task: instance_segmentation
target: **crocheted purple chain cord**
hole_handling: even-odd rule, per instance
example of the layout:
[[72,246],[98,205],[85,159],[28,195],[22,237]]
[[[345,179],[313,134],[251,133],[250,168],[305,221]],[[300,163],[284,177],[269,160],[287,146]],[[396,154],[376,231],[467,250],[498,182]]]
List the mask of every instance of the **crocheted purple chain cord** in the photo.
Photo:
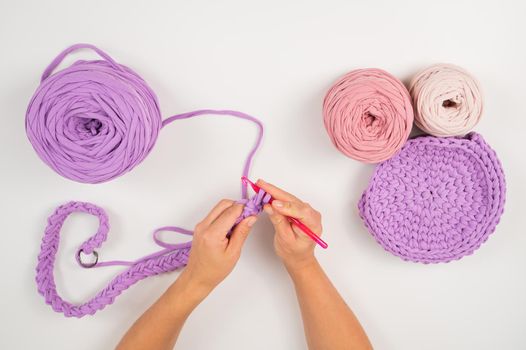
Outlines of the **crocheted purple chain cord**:
[[[242,175],[247,176],[255,153],[260,146],[263,134],[263,125],[259,120],[242,112],[227,110],[200,110],[172,116],[162,121],[156,96],[143,79],[130,69],[115,62],[109,55],[90,44],[77,44],[66,49],[55,58],[43,73],[41,84],[30,102],[26,116],[26,131],[33,146],[42,160],[61,175],[80,182],[96,183],[110,180],[130,170],[144,159],[154,146],[159,130],[174,121],[204,115],[230,116],[247,120],[257,125],[258,131],[256,141],[245,160]],[[153,232],[153,240],[164,249],[134,261],[113,261],[99,262],[95,248],[99,248],[106,239],[109,228],[108,217],[103,209],[93,204],[81,202],[70,202],[59,207],[50,217],[43,237],[36,270],[36,280],[39,292],[53,309],[68,316],[80,317],[94,313],[109,304],[124,290],[144,278],[173,270],[186,265],[191,243],[171,244],[161,241],[157,234],[162,231],[170,231],[191,235],[191,231],[175,226],[161,227]],[[102,290],[90,300],[80,305],[74,305],[62,299],[57,292],[53,272],[61,228],[67,217],[74,212],[83,212],[99,217],[99,228],[96,234],[87,240],[79,247],[76,257],[78,263],[84,267],[99,267],[117,265],[130,266],[118,275]],[[251,198],[248,197],[247,184],[241,183],[242,198],[239,202],[246,205],[236,224],[246,217],[259,214],[270,197],[262,191]],[[77,61],[71,66],[52,75],[53,71],[68,54],[80,48],[91,48],[105,60],[99,61]],[[80,254],[94,254],[97,262],[91,265],[82,263]]]
[[[167,226],[156,229],[153,233],[153,240],[164,249],[134,261],[116,261],[98,262],[92,266],[81,263],[81,254],[95,254],[99,259],[95,249],[100,247],[106,239],[110,227],[107,214],[103,209],[93,204],[81,202],[69,202],[56,209],[55,213],[48,218],[48,224],[45,230],[38,259],[36,280],[39,293],[44,296],[45,300],[55,311],[63,313],[67,317],[82,317],[89,314],[91,315],[114,302],[115,298],[128,288],[139,281],[148,277],[175,270],[186,265],[191,247],[191,241],[178,244],[172,244],[164,242],[158,237],[159,232],[170,231],[188,235],[192,235],[192,231],[174,226]],[[87,267],[98,267],[120,265],[130,266],[111,280],[106,287],[97,293],[93,298],[79,305],[72,304],[61,298],[57,291],[54,276],[54,263],[59,244],[61,227],[68,216],[75,212],[84,212],[99,218],[99,227],[96,233],[80,245],[76,257],[80,266]],[[250,199],[243,199],[238,202],[245,204],[243,211],[236,223],[249,216],[258,214],[262,211],[263,205],[269,202],[269,195],[262,190]]]
[[420,137],[409,141],[396,156],[377,166],[368,186],[358,204],[360,215],[369,231],[384,249],[406,260],[425,263],[448,262],[473,253],[494,231],[504,210],[506,186],[503,169],[496,154],[479,134],[471,133],[464,137]]

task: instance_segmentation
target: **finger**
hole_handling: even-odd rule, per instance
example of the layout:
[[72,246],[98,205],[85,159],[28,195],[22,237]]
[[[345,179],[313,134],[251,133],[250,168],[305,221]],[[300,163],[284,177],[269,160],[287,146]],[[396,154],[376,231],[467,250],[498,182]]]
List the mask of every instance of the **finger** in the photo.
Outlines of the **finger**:
[[257,216],[249,216],[243,220],[237,225],[235,227],[232,232],[227,249],[227,251],[237,254],[240,252],[243,245],[247,238],[252,227],[257,220]]
[[286,238],[290,239],[294,239],[296,235],[292,228],[290,223],[285,216],[281,214],[274,210],[270,205],[266,204],[264,207],[264,211],[269,215],[269,218],[274,227],[277,234]]
[[214,220],[210,226],[212,233],[221,237],[225,237],[228,232],[234,225],[239,216],[241,215],[244,205],[238,203],[234,203],[233,205],[226,209]]
[[302,203],[288,201],[278,200],[274,200],[271,205],[273,209],[283,215],[293,217],[302,220],[309,214],[307,210],[308,206]]
[[[312,243],[312,245],[315,245],[316,244],[304,231],[294,224],[291,224],[292,228],[295,234],[297,239],[303,241],[310,243]],[[314,232],[319,236],[321,236],[321,230],[318,234],[318,232]]]
[[275,211],[283,215],[295,218],[299,220],[306,225],[313,231],[321,231],[320,222],[321,224],[321,219],[320,214],[309,205],[305,203],[282,201],[276,200],[272,202],[272,206]]
[[302,201],[293,195],[283,190],[276,186],[266,182],[263,180],[259,179],[256,183],[258,186],[266,192],[270,194],[273,198],[280,200],[289,201],[300,202]]
[[205,218],[201,221],[204,225],[208,226],[217,219],[222,212],[233,205],[234,201],[227,199],[222,199],[222,200],[218,202]]

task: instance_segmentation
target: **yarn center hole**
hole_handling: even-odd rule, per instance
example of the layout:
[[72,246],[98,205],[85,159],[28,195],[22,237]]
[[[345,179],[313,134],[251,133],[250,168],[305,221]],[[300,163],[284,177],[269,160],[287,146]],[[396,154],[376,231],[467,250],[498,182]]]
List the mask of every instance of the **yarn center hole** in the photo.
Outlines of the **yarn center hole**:
[[363,120],[365,124],[365,127],[369,129],[373,129],[377,127],[380,121],[379,118],[370,112],[366,112],[363,116]]
[[101,121],[97,119],[93,118],[79,118],[81,119],[79,125],[83,130],[84,131],[94,136],[98,135],[103,125]]
[[457,108],[459,104],[459,103],[450,99],[443,101],[442,106],[445,108]]

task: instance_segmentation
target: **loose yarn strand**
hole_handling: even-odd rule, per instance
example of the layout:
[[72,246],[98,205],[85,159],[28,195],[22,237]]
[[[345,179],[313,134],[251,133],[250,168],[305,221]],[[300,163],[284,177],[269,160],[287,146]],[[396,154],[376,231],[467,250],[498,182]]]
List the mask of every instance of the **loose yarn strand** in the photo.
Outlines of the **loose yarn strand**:
[[[93,204],[81,202],[70,202],[59,207],[48,219],[48,225],[45,231],[38,260],[36,281],[39,293],[43,295],[47,304],[51,305],[54,311],[61,312],[66,316],[82,317],[88,314],[93,314],[107,305],[113,303],[116,297],[132,285],[145,278],[162,273],[172,271],[186,265],[191,247],[191,241],[178,244],[166,243],[159,238],[158,233],[165,231],[170,231],[192,236],[192,231],[174,226],[167,226],[156,229],[153,233],[153,241],[163,249],[134,261],[121,261],[117,260],[100,262],[95,248],[99,248],[106,239],[109,231],[109,220],[105,210]],[[72,212],[83,212],[96,216],[99,220],[99,228],[96,234],[80,245],[76,255],[77,263],[81,266],[87,268],[113,266],[130,266],[126,270],[120,273],[101,291],[90,300],[80,305],[74,305],[61,298],[56,289],[53,270],[60,237],[60,231],[65,220]],[[261,144],[264,130],[262,124],[258,119],[241,112],[226,110],[201,110],[172,116],[163,121],[163,127],[177,120],[186,119],[203,115],[228,115],[251,121],[258,126],[258,132],[256,140],[245,161],[242,175],[247,176],[250,169],[252,158]],[[246,217],[259,214],[270,198],[263,190],[248,200],[247,187],[242,181],[242,198],[239,202],[245,204],[243,212],[237,220],[236,224]],[[81,260],[81,254],[94,254],[97,260],[94,264],[84,264]]]
[[[41,84],[30,101],[26,115],[26,130],[29,140],[42,160],[59,174],[72,180],[87,183],[98,183],[108,181],[130,171],[146,157],[154,146],[161,128],[175,121],[205,115],[230,116],[246,120],[255,124],[258,129],[256,140],[245,160],[241,175],[248,176],[254,155],[260,146],[264,131],[262,123],[256,118],[238,111],[205,109],[176,115],[162,120],[158,101],[155,94],[142,78],[129,68],[117,63],[107,54],[91,44],[76,44],[64,50],[51,62],[42,75]],[[66,316],[80,317],[97,312],[113,302],[117,296],[132,285],[147,277],[174,270],[187,264],[191,241],[173,245],[159,239],[159,232],[169,231],[192,236],[192,231],[177,226],[164,226],[153,231],[153,241],[163,249],[133,261],[98,261],[99,254],[95,249],[100,248],[109,231],[109,220],[105,210],[93,204],[73,201],[58,207],[49,218],[42,241],[36,271],[36,279],[38,291],[55,311],[62,312]],[[72,304],[61,298],[57,291],[53,271],[63,223],[74,212],[86,213],[99,218],[99,227],[96,233],[79,246],[76,256],[77,263],[84,268],[124,265],[128,267],[111,280],[108,285],[91,299],[79,305]],[[244,208],[235,225],[248,216],[259,214],[270,198],[263,190],[249,198],[246,184],[242,182],[241,192]],[[76,50],[86,48],[94,51],[104,60],[88,61],[78,61],[63,70],[53,73],[66,56]],[[87,264],[82,262],[82,254],[95,256],[95,263]]]
[[[205,115],[216,115],[220,116],[225,115],[247,120],[253,122],[258,128],[258,134],[255,142],[248,154],[245,161],[242,172],[242,175],[248,177],[249,170],[254,156],[261,144],[264,130],[263,125],[258,119],[242,112],[230,110],[216,110],[204,109],[175,115],[165,119],[162,123],[162,128],[174,121]],[[243,200],[248,198],[247,191],[247,184],[241,181],[241,191]]]
[[[36,280],[38,292],[45,297],[45,302],[51,306],[56,312],[62,312],[65,316],[79,318],[89,314],[92,315],[110,304],[125,290],[142,279],[181,268],[187,264],[192,242],[173,244],[162,241],[158,236],[159,232],[168,231],[176,232],[187,235],[193,235],[192,231],[174,226],[161,227],[153,231],[153,241],[163,249],[133,261],[111,261],[101,262],[97,261],[93,264],[84,264],[81,260],[81,254],[94,254],[98,261],[98,254],[95,249],[100,247],[107,238],[110,226],[108,216],[103,209],[91,203],[79,202],[69,202],[59,207],[48,219],[48,224],[45,230],[38,259],[36,270]],[[123,265],[129,267],[111,280],[105,288],[100,291],[91,299],[79,305],[73,304],[63,299],[58,293],[55,282],[54,275],[55,260],[59,244],[61,228],[67,217],[75,212],[87,213],[96,216],[99,220],[99,228],[95,234],[79,246],[76,256],[78,264],[84,268],[101,267]],[[269,202],[270,196],[262,190],[251,198],[237,201],[245,205],[242,213],[235,223],[236,225],[248,216],[257,215],[262,211],[264,205]]]
[[84,43],[80,43],[71,46],[62,51],[49,65],[44,71],[41,77],[41,82],[48,78],[63,60],[67,56],[71,53],[80,49],[90,49],[94,51],[102,58],[106,61],[114,68],[120,70],[120,66],[107,54],[93,45]]

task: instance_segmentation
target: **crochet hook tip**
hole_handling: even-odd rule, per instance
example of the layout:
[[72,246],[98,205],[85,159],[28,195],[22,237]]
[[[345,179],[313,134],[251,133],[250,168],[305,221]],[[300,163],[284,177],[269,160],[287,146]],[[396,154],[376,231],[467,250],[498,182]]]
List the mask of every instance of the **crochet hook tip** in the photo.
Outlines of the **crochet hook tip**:
[[246,185],[250,185],[253,190],[257,193],[260,191],[260,187],[258,186],[250,180],[246,176],[242,176],[241,179],[242,182]]
[[[293,222],[315,242],[321,247],[324,249],[328,249],[328,244],[324,241],[317,235],[313,232],[305,225],[295,218],[287,217]],[[251,181],[245,176],[241,176],[241,180],[245,185],[249,184],[252,188],[257,194],[261,189],[261,188]],[[275,198],[271,197],[268,203],[271,204],[274,199]]]

